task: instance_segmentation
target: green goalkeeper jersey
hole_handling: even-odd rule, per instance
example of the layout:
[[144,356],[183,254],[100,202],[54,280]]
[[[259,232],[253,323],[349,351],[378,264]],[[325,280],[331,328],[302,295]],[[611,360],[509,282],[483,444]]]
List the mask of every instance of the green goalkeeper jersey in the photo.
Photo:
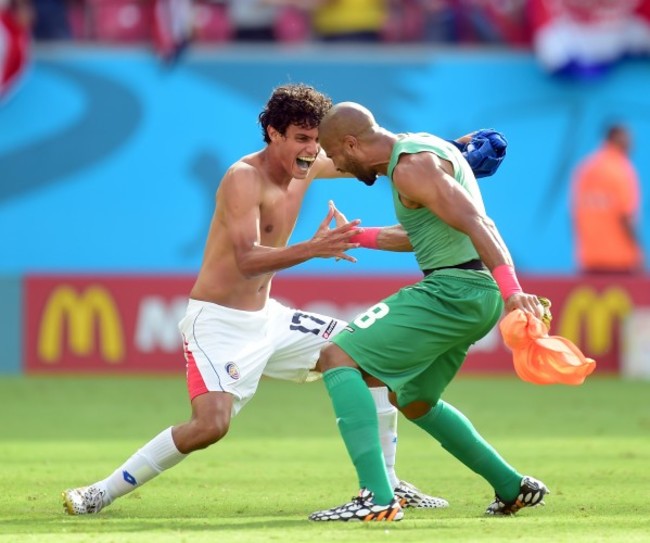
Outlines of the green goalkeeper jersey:
[[445,266],[452,266],[480,258],[469,237],[447,224],[425,207],[414,209],[406,208],[401,202],[392,178],[393,172],[401,155],[430,152],[453,164],[455,181],[467,192],[480,210],[484,212],[484,205],[476,179],[469,165],[454,145],[433,135],[424,133],[402,135],[393,147],[387,173],[391,183],[396,216],[408,235],[421,270],[428,270]]

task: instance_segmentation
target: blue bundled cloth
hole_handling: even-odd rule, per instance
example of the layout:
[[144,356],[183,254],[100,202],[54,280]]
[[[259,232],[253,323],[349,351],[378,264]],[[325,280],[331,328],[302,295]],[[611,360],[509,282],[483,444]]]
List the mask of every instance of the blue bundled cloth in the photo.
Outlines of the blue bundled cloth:
[[488,177],[493,175],[499,168],[506,155],[507,141],[503,134],[493,129],[482,129],[472,134],[470,142],[462,143],[452,140],[448,140],[458,148],[466,159],[477,178]]

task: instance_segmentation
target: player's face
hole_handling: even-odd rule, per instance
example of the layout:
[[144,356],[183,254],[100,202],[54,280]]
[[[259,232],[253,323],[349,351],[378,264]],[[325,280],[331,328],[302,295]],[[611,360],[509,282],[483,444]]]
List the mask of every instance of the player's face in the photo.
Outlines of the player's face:
[[309,129],[295,125],[289,125],[284,135],[278,137],[278,142],[282,146],[281,153],[288,172],[289,170],[294,178],[303,179],[306,177],[320,150],[318,135],[318,128]]
[[371,185],[376,181],[378,173],[373,168],[366,166],[355,156],[353,152],[349,151],[344,145],[337,142],[328,141],[323,143],[323,147],[329,159],[331,159],[338,171],[351,174],[358,179],[366,184]]

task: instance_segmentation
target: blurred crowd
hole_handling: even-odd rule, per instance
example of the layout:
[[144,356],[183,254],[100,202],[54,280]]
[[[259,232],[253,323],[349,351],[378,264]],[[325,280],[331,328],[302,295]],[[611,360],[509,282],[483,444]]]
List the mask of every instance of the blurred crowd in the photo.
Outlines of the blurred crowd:
[[24,67],[31,43],[72,42],[116,45],[149,44],[164,61],[173,61],[190,45],[210,44],[214,45],[255,43],[304,44],[323,42],[354,43],[414,43],[458,47],[495,45],[532,50],[548,73],[587,78],[600,77],[621,59],[650,56],[650,0],[183,0],[0,0],[0,98]]
[[425,42],[447,44],[492,43],[526,47],[530,45],[529,0],[0,0],[0,9],[12,11],[27,28],[35,41],[66,40],[106,43],[137,43],[157,39],[157,33],[168,32],[178,41],[205,43],[262,42]]

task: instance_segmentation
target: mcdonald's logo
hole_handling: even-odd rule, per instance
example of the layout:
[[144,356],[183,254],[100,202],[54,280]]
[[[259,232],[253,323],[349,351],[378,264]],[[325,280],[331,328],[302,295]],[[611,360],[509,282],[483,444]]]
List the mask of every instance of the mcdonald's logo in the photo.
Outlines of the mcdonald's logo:
[[580,287],[571,292],[565,304],[558,333],[579,345],[582,326],[584,325],[585,339],[584,343],[585,349],[590,355],[597,356],[605,354],[610,350],[613,337],[613,325],[631,312],[633,304],[628,293],[620,287],[612,287],[599,294],[592,287]]
[[[102,358],[111,363],[119,363],[124,357],[125,347],[121,321],[113,299],[106,289],[96,285],[90,286],[78,294],[72,287],[65,285],[55,289],[45,304],[38,336],[38,354],[45,363],[54,364],[60,360],[63,349],[65,325],[67,322],[67,341],[71,352],[78,356],[89,356],[98,345]],[[94,337],[97,329],[98,337]]]

